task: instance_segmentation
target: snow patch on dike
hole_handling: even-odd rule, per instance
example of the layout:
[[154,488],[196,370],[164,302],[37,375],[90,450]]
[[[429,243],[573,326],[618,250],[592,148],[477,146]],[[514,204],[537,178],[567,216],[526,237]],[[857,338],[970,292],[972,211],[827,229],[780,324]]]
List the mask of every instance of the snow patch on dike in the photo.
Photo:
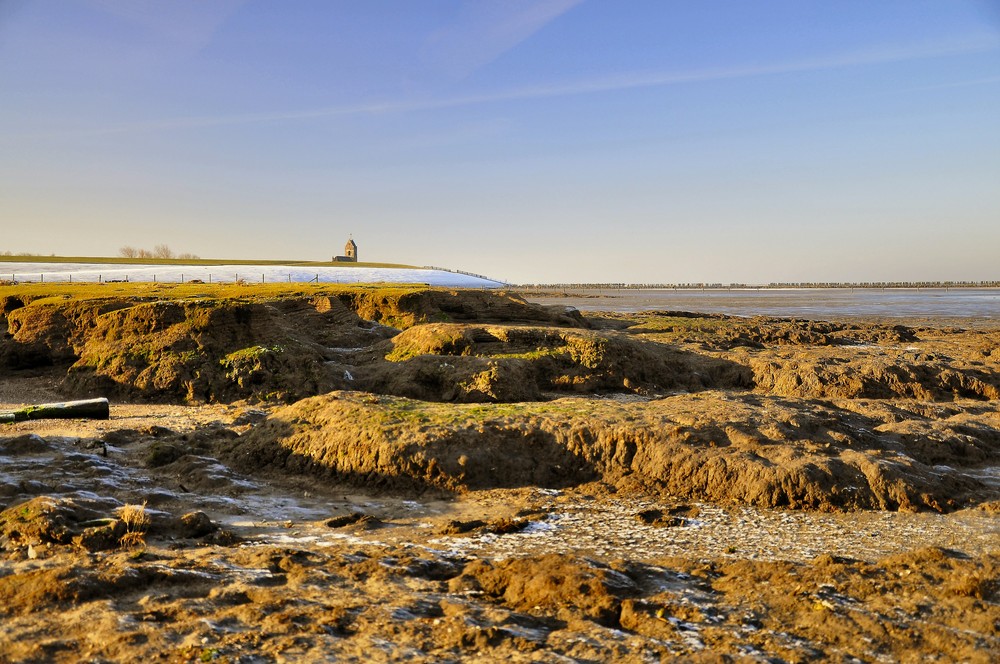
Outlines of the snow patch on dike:
[[0,269],[0,277],[16,282],[63,281],[95,282],[189,282],[193,280],[220,283],[230,283],[238,281],[265,283],[404,283],[459,288],[498,288],[506,286],[503,282],[441,269],[419,268],[307,266],[276,265],[167,265],[76,263],[6,263]]

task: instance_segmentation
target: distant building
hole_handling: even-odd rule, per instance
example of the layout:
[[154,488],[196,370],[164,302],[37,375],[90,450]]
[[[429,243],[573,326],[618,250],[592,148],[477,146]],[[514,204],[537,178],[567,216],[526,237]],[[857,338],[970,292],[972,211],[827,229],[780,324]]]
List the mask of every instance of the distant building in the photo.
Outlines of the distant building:
[[344,255],[336,256],[333,259],[334,262],[358,262],[357,253],[357,244],[351,239],[349,239],[345,246]]

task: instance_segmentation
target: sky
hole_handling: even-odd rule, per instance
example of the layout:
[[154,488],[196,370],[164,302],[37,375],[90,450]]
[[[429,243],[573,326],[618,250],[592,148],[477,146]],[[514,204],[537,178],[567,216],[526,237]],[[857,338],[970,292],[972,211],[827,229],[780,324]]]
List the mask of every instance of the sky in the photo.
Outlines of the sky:
[[206,258],[328,260],[353,236],[361,260],[457,268],[516,283],[753,283],[819,281],[988,280],[1000,279],[1000,0],[170,0],[0,0],[0,251],[79,256],[116,256],[120,247],[165,245]]

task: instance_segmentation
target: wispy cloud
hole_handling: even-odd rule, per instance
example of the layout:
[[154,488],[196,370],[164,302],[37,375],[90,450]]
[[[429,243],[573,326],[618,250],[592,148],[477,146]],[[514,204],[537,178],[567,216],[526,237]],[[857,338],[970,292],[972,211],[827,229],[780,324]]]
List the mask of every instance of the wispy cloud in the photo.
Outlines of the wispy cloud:
[[443,71],[452,79],[461,79],[497,59],[582,2],[584,0],[474,0],[463,5],[457,18],[451,25],[434,33],[427,39],[421,57],[432,68]]
[[[497,103],[525,101],[717,81],[858,67],[952,56],[1000,49],[1000,37],[985,34],[975,38],[905,47],[889,47],[779,63],[686,71],[648,72],[632,72],[579,81],[500,90],[496,92],[427,99],[382,101],[308,109],[270,112],[167,118],[150,122],[125,124],[89,130],[52,133],[44,136],[67,135],[99,135],[299,121],[362,115],[397,114]],[[994,82],[992,78],[965,83],[969,85]]]
[[990,34],[955,42],[929,44],[916,47],[888,47],[802,60],[769,64],[694,70],[683,72],[641,72],[621,74],[573,83],[522,89],[496,95],[493,101],[550,97],[585,94],[703,82],[815,71],[830,70],[950,56],[1000,49],[1000,37]]
[[97,10],[142,27],[183,52],[195,52],[205,47],[222,24],[244,4],[246,0],[214,0],[208,3],[201,0],[173,0],[166,2],[159,0],[83,0],[86,4]]
[[986,77],[959,81],[955,81],[932,85],[916,86],[898,89],[893,91],[897,93],[902,92],[918,92],[970,87],[1000,83],[1000,76]]

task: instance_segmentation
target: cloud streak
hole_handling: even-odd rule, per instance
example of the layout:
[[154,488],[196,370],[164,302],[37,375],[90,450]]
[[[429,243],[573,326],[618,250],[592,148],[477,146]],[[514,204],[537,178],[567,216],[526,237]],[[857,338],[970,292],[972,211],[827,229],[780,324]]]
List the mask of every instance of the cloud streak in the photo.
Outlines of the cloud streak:
[[434,64],[436,68],[444,70],[454,79],[461,79],[494,61],[579,4],[583,0],[476,0],[464,5],[457,21],[446,29],[438,31],[427,39],[423,51],[423,59]]
[[[526,101],[664,87],[679,85],[869,66],[984,52],[1000,48],[1000,38],[990,33],[970,39],[905,47],[888,47],[788,62],[675,72],[633,72],[574,82],[509,89],[490,93],[463,95],[433,99],[395,100],[287,111],[167,118],[160,120],[84,130],[21,136],[29,138],[88,135],[92,136],[301,121],[365,115],[400,114],[500,103]],[[980,83],[989,83],[995,79],[983,79]]]
[[191,53],[202,49],[210,42],[218,29],[244,4],[246,0],[215,0],[208,2],[197,0],[172,0],[168,3],[157,0],[84,0],[86,4],[97,10],[118,18],[145,29],[165,40],[184,53]]

